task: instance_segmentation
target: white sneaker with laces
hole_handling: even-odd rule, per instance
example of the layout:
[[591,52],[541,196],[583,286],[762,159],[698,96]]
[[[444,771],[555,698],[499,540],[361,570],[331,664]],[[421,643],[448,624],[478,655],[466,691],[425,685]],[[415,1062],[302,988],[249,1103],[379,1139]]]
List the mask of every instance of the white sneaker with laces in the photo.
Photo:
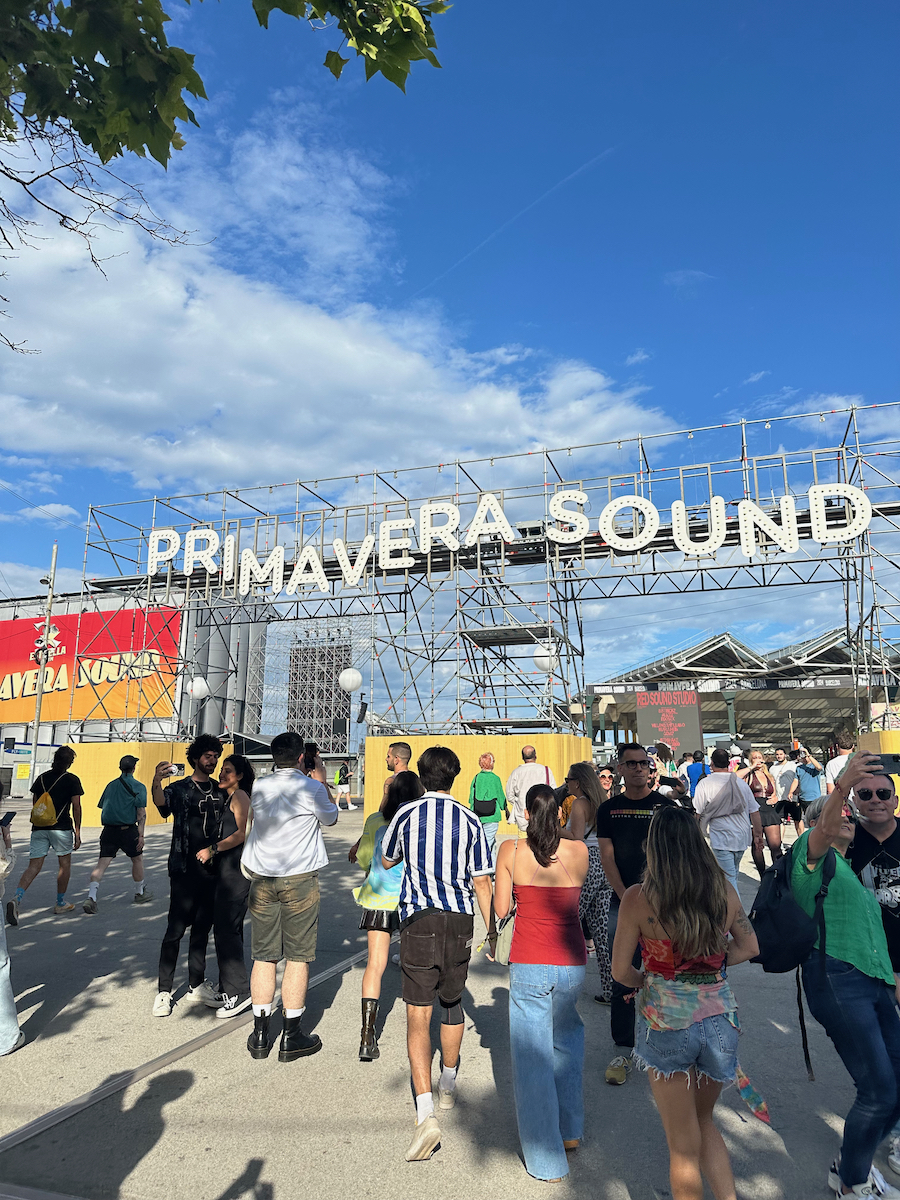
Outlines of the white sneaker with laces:
[[828,1185],[837,1197],[847,1196],[851,1197],[872,1198],[872,1200],[900,1200],[900,1191],[888,1184],[878,1169],[873,1166],[867,1179],[864,1183],[856,1185],[848,1192],[843,1192],[843,1184],[838,1171],[838,1163],[835,1159],[828,1173]]
[[900,1175],[900,1136],[892,1138],[890,1146],[890,1150],[887,1161],[890,1168],[894,1173]]
[[173,1008],[173,1002],[172,993],[163,991],[158,993],[154,1001],[152,1008],[152,1016],[161,1018],[170,1016]]
[[192,999],[201,1001],[210,1008],[220,1008],[225,1004],[226,996],[216,990],[215,986],[208,980],[204,980],[201,984],[188,988],[188,994]]

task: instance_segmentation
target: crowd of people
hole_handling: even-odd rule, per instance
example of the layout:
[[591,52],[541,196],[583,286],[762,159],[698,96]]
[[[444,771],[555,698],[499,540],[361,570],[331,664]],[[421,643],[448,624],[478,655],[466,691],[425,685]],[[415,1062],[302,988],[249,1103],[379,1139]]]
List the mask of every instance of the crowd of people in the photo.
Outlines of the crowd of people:
[[[704,1177],[717,1200],[736,1200],[727,1148],[712,1118],[719,1093],[737,1077],[738,1007],[727,968],[757,956],[760,948],[737,891],[740,862],[748,848],[762,875],[765,845],[801,909],[819,922],[815,945],[801,966],[809,1010],[826,1030],[857,1088],[839,1153],[826,1177],[833,1194],[900,1199],[872,1162],[881,1141],[893,1138],[887,1163],[900,1175],[900,838],[893,781],[875,755],[855,754],[847,742],[824,768],[808,750],[751,751],[745,763],[729,748],[694,753],[676,767],[669,747],[621,743],[610,764],[573,763],[560,786],[530,745],[504,784],[489,753],[482,754],[465,803],[453,798],[461,764],[452,749],[433,745],[411,766],[411,748],[400,740],[388,746],[383,796],[348,856],[364,873],[353,893],[369,949],[361,994],[360,1062],[378,1060],[380,989],[397,933],[416,1121],[406,1160],[427,1160],[441,1143],[441,1118],[456,1102],[464,1024],[463,999],[474,944],[476,903],[487,931],[485,953],[509,964],[509,1022],[514,1101],[525,1168],[537,1180],[561,1180],[583,1137],[584,1026],[577,1007],[590,955],[595,955],[615,1052],[604,1073],[608,1085],[623,1086],[635,1066],[647,1071],[669,1148],[671,1191],[675,1200],[701,1200]],[[302,1029],[310,965],[316,954],[320,871],[329,862],[321,830],[339,818],[321,759],[296,732],[285,732],[270,744],[274,770],[257,778],[247,758],[223,755],[219,739],[201,734],[188,749],[189,776],[167,761],[155,768],[149,801],[173,826],[168,860],[169,906],[152,1015],[170,1015],[181,944],[188,930],[188,994],[226,1019],[253,1008],[247,1052],[258,1061],[271,1054],[277,965],[284,960],[279,1061],[288,1063],[321,1050],[321,1038]],[[17,925],[28,888],[51,851],[58,857],[57,914],[73,910],[65,895],[81,825],[81,783],[71,770],[76,754],[66,746],[34,784],[30,860],[6,909],[7,924]],[[131,861],[135,903],[150,903],[142,862],[148,798],[129,755],[101,798],[102,833],[83,911],[96,916],[103,876],[120,849]],[[0,948],[0,1055],[21,1046],[4,935]],[[431,1019],[435,1005],[440,1013],[440,1074],[433,1089]],[[0,889],[14,867],[8,824],[0,848]],[[214,941],[218,980],[205,975],[210,932]],[[781,824],[793,824],[799,837],[784,854]],[[244,924],[249,912],[252,972],[245,967]],[[519,836],[497,840],[504,818],[516,825]]]

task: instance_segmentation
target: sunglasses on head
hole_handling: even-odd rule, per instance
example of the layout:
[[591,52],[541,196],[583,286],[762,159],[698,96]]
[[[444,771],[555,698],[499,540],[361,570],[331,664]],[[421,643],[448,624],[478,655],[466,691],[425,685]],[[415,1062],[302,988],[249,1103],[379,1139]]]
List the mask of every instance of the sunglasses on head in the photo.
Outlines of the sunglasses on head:
[[855,793],[856,797],[864,802],[868,802],[872,799],[874,794],[880,801],[888,801],[894,794],[893,789],[887,788],[879,788],[875,789],[867,788],[856,788]]

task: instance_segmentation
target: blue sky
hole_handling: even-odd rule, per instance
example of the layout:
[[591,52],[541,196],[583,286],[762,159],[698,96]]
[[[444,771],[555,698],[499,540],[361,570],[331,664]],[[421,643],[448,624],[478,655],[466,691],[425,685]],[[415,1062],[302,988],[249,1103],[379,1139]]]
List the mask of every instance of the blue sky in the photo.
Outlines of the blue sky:
[[[380,78],[366,85],[354,60],[338,84],[319,64],[335,39],[275,13],[268,32],[258,28],[248,0],[180,7],[172,0],[171,40],[194,50],[211,98],[167,176],[151,164],[124,162],[122,172],[142,183],[159,211],[196,235],[188,248],[151,247],[127,231],[103,233],[107,278],[87,266],[81,248],[55,231],[7,266],[12,316],[4,330],[42,350],[38,356],[0,358],[0,479],[28,501],[0,491],[0,591],[30,593],[58,536],[66,586],[80,573],[79,532],[26,506],[39,503],[77,527],[91,503],[224,483],[238,484],[406,462],[430,461],[437,454],[565,441],[556,413],[562,382],[575,379],[593,414],[585,429],[593,437],[840,404],[855,396],[871,404],[895,399],[897,376],[897,8],[890,4],[592,4],[576,0],[557,11],[527,0],[514,5],[459,3],[436,23],[443,70],[415,66],[405,97]],[[611,669],[725,623],[769,645],[830,624],[831,598],[807,595],[791,623],[775,622],[776,604],[729,613],[687,612],[644,633],[636,646],[611,638],[603,649]]]

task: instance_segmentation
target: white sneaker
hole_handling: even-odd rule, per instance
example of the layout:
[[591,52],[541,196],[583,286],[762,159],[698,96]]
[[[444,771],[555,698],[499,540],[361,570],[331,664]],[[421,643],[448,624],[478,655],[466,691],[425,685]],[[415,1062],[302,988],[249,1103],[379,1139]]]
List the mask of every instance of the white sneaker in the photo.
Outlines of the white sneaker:
[[838,1163],[835,1159],[828,1173],[828,1185],[837,1197],[843,1196],[867,1198],[874,1200],[900,1200],[900,1192],[887,1183],[879,1171],[873,1166],[866,1181],[861,1184],[856,1185],[847,1193],[843,1192],[843,1184],[838,1171]]
[[152,1007],[152,1016],[161,1018],[170,1016],[173,1008],[172,992],[162,991],[157,994]]
[[900,1136],[892,1138],[890,1146],[890,1150],[887,1161],[891,1170],[900,1176]]
[[210,1008],[222,1008],[227,998],[224,994],[218,992],[213,984],[208,980],[204,980],[201,984],[188,988],[188,994],[192,999],[201,1001]]

